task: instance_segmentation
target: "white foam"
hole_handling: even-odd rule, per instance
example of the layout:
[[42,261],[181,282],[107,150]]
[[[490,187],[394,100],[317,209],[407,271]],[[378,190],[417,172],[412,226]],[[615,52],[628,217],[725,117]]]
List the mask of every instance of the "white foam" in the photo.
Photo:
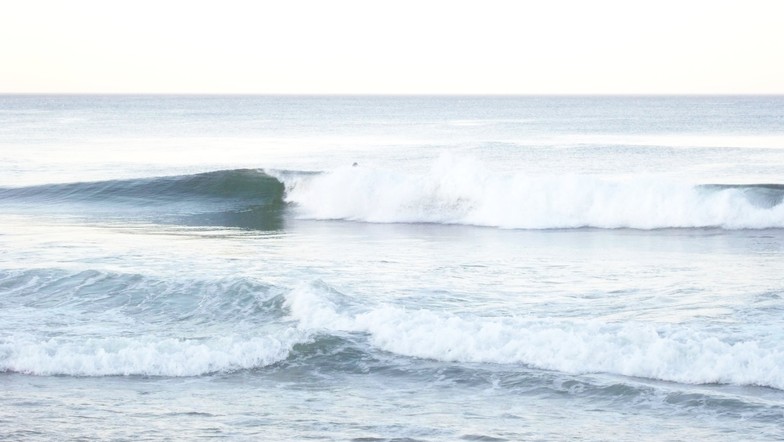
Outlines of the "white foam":
[[296,203],[301,217],[312,219],[338,219],[384,223],[407,222],[441,223],[531,229],[592,227],[653,229],[665,228],[719,227],[731,229],[784,227],[784,206],[781,202],[771,207],[755,204],[738,188],[711,189],[660,177],[606,178],[582,175],[540,176],[533,177],[520,174],[494,174],[482,169],[475,161],[442,156],[426,174],[369,167],[344,167],[325,174],[283,178],[287,186],[287,201]]
[[295,330],[289,330],[277,336],[264,336],[245,338],[235,336],[202,340],[191,339],[158,338],[151,336],[134,338],[118,337],[70,341],[59,338],[36,340],[30,337],[12,337],[0,342],[0,371],[8,371],[38,375],[65,375],[88,376],[123,375],[194,376],[216,372],[223,372],[267,366],[285,359],[294,344],[305,340],[304,334]]
[[320,287],[311,285],[299,287],[288,295],[286,305],[303,330],[334,332],[338,331],[367,333],[371,344],[386,351],[408,356],[446,361],[518,364],[576,374],[593,373],[608,373],[693,384],[717,383],[766,386],[784,390],[784,336],[779,332],[762,339],[734,342],[730,336],[680,325],[655,325],[635,322],[609,323],[594,321],[463,316],[425,310],[410,310],[388,305],[369,308],[362,312],[346,312]]

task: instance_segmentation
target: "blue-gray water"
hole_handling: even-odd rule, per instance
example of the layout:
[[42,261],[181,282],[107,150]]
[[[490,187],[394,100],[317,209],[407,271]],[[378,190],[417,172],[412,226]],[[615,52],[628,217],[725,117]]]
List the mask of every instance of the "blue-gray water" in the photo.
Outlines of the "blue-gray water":
[[774,440],[784,437],[784,97],[396,97],[0,96],[0,440],[88,439],[137,440],[220,438],[239,440]]

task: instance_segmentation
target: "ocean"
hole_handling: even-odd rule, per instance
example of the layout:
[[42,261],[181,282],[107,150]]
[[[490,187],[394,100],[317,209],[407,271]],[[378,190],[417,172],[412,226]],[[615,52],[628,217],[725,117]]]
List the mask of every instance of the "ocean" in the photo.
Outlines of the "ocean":
[[780,96],[452,96],[308,96],[0,95],[0,440],[254,440],[421,441],[616,440],[621,441],[784,440],[784,97]]

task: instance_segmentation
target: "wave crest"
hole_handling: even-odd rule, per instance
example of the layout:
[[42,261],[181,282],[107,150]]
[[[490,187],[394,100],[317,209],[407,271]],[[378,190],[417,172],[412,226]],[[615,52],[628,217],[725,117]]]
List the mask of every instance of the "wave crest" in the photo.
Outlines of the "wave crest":
[[297,204],[300,217],[315,219],[334,219],[386,223],[431,223],[460,224],[517,229],[579,228],[584,227],[653,229],[718,227],[728,229],[784,228],[784,185],[698,185],[653,177],[614,179],[580,175],[533,177],[522,174],[494,174],[484,170],[471,161],[442,158],[429,170],[423,173],[397,171],[368,167],[345,167],[324,174],[283,179],[287,186],[286,201]]

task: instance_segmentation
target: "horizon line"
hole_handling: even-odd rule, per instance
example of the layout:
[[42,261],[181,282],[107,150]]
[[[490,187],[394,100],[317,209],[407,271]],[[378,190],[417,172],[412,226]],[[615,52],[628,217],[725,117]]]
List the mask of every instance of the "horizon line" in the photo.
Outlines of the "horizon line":
[[634,93],[590,93],[586,92],[570,93],[444,93],[437,92],[431,93],[394,93],[342,92],[310,93],[268,92],[6,92],[0,91],[0,96],[167,96],[174,97],[178,96],[207,97],[255,96],[282,97],[511,97],[666,97],[765,97],[784,96],[784,92],[761,93],[757,92],[731,93],[679,93],[675,92],[653,93],[646,92]]

